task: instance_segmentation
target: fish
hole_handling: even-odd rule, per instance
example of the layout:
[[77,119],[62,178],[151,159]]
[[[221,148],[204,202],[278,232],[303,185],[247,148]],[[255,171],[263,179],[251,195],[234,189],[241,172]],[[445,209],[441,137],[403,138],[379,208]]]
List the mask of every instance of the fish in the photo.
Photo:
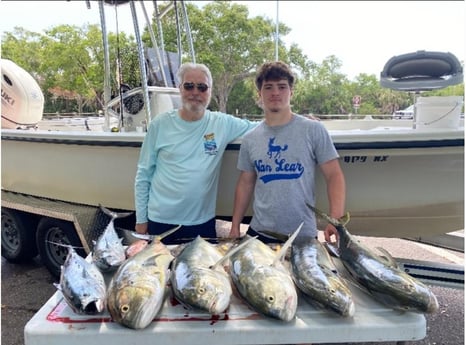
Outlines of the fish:
[[59,284],[54,283],[55,287],[61,292],[65,300],[69,306],[75,313],[91,315],[102,313],[105,309],[106,305],[106,286],[103,274],[92,261],[88,261],[76,253],[73,247],[69,246],[68,253],[64,263],[61,268],[60,280]]
[[338,274],[337,269],[329,254],[322,243],[317,239],[310,237],[294,242],[291,246],[290,261],[292,273],[292,277],[299,290],[303,293],[303,297],[312,305],[322,309],[328,310],[344,317],[353,317],[355,310],[355,306],[352,294],[342,277]]
[[118,237],[117,233],[114,226],[114,220],[118,218],[126,217],[132,214],[132,212],[120,213],[113,212],[106,208],[100,205],[100,209],[106,214],[111,217],[111,219],[104,231],[96,241],[92,241],[94,245],[92,253],[92,259],[100,270],[105,273],[108,272],[114,272],[126,259],[126,255],[125,248],[122,243],[123,239]]
[[439,307],[437,299],[431,290],[422,282],[406,273],[397,266],[396,260],[391,257],[387,251],[383,251],[383,255],[379,255],[353,237],[346,227],[349,220],[349,214],[340,219],[333,218],[312,206],[308,204],[306,205],[319,216],[335,226],[338,233],[338,255],[343,264],[353,278],[362,286],[379,302],[395,310],[406,311],[429,314],[435,313]]
[[252,309],[264,316],[283,321],[288,323],[295,318],[297,309],[298,301],[297,291],[289,270],[282,261],[287,251],[303,226],[303,222],[298,228],[283,245],[278,252],[275,251],[258,239],[249,239],[247,234],[243,241],[248,240],[248,244],[234,253],[230,258],[229,272],[235,287],[239,294]]
[[169,268],[171,263],[174,258],[169,249],[162,243],[162,239],[181,227],[177,227],[168,231],[156,238],[141,251],[126,260],[116,271],[110,281],[107,291],[107,308],[113,321],[132,329],[144,329],[151,323],[160,311],[163,305],[166,295],[166,286],[169,280]]
[[213,315],[217,315],[225,311],[230,304],[232,293],[232,289],[230,277],[222,264],[228,263],[228,258],[241,247],[231,247],[225,254],[216,246],[198,235],[195,239],[184,245],[177,255],[173,262],[170,280],[174,296],[181,303],[188,308],[201,310],[209,313]]

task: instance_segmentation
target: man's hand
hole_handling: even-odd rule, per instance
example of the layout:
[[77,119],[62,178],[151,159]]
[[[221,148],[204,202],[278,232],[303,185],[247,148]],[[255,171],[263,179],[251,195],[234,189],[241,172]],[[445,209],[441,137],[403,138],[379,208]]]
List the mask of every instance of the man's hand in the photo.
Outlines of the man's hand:
[[240,230],[239,226],[235,227],[232,226],[228,237],[231,238],[239,238],[240,236]]
[[135,231],[140,234],[147,234],[148,232],[148,223],[146,222],[147,223],[143,223],[137,224],[135,226]]
[[[328,224],[325,229],[324,231],[325,241],[330,243],[337,242],[338,242],[338,232],[335,227],[331,224]],[[334,236],[335,237],[335,241],[332,241],[332,236]]]

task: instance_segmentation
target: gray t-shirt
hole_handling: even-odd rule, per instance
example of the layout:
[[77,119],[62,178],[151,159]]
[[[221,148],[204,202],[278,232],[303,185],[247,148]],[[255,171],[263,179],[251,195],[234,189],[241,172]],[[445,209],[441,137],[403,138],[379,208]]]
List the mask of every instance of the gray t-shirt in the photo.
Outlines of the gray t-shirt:
[[290,234],[296,230],[300,223],[304,221],[304,225],[299,235],[316,237],[317,233],[315,215],[305,204],[315,205],[315,198],[314,191],[316,166],[339,157],[329,134],[325,127],[319,122],[293,114],[291,121],[285,125],[270,127],[263,122],[253,130],[245,135],[241,145],[237,167],[243,171],[255,171],[257,175],[254,193],[253,216],[250,226],[257,231],[266,230],[284,234]]

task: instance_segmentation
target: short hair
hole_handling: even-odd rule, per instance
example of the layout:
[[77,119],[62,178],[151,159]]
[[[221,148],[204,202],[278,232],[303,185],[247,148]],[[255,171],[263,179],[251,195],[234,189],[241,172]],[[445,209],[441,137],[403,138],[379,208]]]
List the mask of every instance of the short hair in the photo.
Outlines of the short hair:
[[198,70],[202,72],[207,76],[208,80],[209,87],[212,87],[212,77],[211,73],[209,69],[205,64],[195,63],[188,62],[181,65],[177,72],[177,78],[180,85],[182,83],[184,79],[184,75],[189,71],[196,70]]
[[255,82],[257,89],[260,91],[264,81],[276,81],[284,79],[288,80],[289,86],[293,88],[295,78],[289,66],[285,63],[281,61],[275,61],[271,62],[267,62],[262,65],[258,70]]

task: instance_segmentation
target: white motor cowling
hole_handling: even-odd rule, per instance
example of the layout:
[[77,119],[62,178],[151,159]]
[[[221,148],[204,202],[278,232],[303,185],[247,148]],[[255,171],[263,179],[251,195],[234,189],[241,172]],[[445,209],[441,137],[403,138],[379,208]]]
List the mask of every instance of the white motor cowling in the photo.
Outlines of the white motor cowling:
[[33,127],[42,119],[44,104],[44,96],[38,84],[30,74],[10,60],[5,59],[1,59],[1,73],[2,77],[1,84],[1,93],[2,105],[1,110],[2,122],[1,124],[2,128],[18,128]]

